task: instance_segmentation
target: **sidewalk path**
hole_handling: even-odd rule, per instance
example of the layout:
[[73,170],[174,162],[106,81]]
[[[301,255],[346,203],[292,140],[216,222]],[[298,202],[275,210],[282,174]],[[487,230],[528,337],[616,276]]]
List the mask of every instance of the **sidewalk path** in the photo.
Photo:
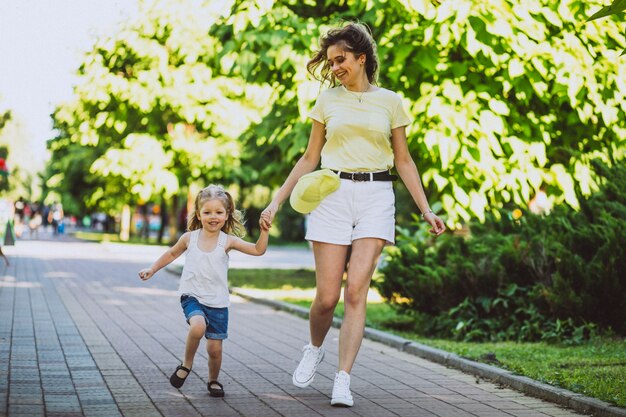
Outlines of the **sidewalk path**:
[[225,343],[221,380],[225,387],[226,398],[210,398],[206,392],[207,372],[207,353],[200,348],[192,372],[182,390],[171,388],[168,379],[183,352],[187,328],[176,295],[178,280],[175,275],[163,271],[144,284],[137,277],[137,271],[154,260],[154,255],[131,250],[116,250],[107,245],[66,241],[19,241],[17,246],[5,248],[12,264],[7,268],[0,264],[0,416],[377,416],[446,417],[547,416],[562,417],[580,415],[566,409],[495,385],[368,340],[364,341],[354,370],[352,386],[356,405],[349,409],[336,409],[328,404],[337,357],[337,330],[332,328],[326,341],[327,355],[312,386],[306,389],[298,389],[291,384],[291,374],[300,356],[300,349],[308,339],[308,323],[303,319],[234,297],[231,312],[230,337]]

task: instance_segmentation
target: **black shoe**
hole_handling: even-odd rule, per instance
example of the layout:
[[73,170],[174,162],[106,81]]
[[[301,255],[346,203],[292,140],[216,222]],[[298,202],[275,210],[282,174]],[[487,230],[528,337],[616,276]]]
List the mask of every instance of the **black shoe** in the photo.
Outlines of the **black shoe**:
[[[207,388],[211,397],[224,397],[225,393],[224,395],[223,385],[221,384],[217,381],[211,381],[207,384]],[[216,385],[220,388],[218,388],[212,386]]]
[[[189,375],[191,370],[185,367],[182,364],[178,366],[177,367],[173,374],[171,375],[170,380],[171,385],[175,387],[176,388],[180,388],[184,383],[186,379]],[[183,378],[179,377],[176,373],[180,370],[187,371],[187,375]]]

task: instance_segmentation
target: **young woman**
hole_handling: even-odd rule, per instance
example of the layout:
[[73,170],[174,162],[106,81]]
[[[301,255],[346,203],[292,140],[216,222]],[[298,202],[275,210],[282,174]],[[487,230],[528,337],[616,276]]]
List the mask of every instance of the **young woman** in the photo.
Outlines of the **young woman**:
[[368,288],[380,254],[385,244],[393,244],[395,231],[395,198],[391,182],[396,178],[389,171],[394,165],[425,220],[432,226],[431,233],[439,235],[445,231],[444,223],[430,208],[414,162],[408,151],[405,127],[412,121],[403,108],[401,99],[395,92],[375,86],[378,62],[375,42],[365,26],[358,23],[350,23],[333,29],[321,38],[320,48],[307,65],[309,72],[322,82],[329,81],[332,87],[322,92],[309,116],[313,124],[307,148],[271,202],[262,214],[261,225],[269,228],[280,205],[290,194],[300,177],[316,169],[321,158],[321,167],[334,170],[341,179],[339,189],[325,198],[310,214],[306,239],[312,242],[316,266],[316,295],[310,310],[310,343],[303,348],[303,356],[293,375],[293,383],[299,387],[306,387],[312,382],[318,365],[325,355],[322,345],[332,322],[334,309],[339,299],[346,260],[350,256],[344,293],[345,312],[339,340],[339,362],[332,392],[331,404],[337,406],[353,406],[353,399],[350,389],[350,373],[362,341]]

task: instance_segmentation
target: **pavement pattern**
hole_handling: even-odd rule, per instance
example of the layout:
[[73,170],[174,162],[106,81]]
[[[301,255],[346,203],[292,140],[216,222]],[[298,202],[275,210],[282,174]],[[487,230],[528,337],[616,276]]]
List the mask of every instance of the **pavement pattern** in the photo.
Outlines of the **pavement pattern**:
[[291,384],[291,375],[301,355],[301,348],[308,340],[308,321],[289,314],[233,296],[228,339],[225,343],[221,378],[226,394],[224,398],[209,398],[206,388],[208,377],[207,354],[202,342],[196,356],[192,373],[180,390],[169,385],[169,376],[181,359],[188,329],[176,294],[178,276],[163,270],[146,283],[137,278],[137,271],[155,260],[155,248],[143,249],[131,246],[87,243],[63,237],[48,240],[18,241],[16,246],[2,248],[12,262],[9,267],[0,264],[0,416],[357,416],[466,417],[545,416],[561,417],[582,415],[572,411],[419,358],[369,340],[364,341],[352,373],[352,390],[356,404],[351,408],[333,408],[329,403],[337,361],[337,330],[332,328],[325,343],[326,356],[311,387],[300,389]]

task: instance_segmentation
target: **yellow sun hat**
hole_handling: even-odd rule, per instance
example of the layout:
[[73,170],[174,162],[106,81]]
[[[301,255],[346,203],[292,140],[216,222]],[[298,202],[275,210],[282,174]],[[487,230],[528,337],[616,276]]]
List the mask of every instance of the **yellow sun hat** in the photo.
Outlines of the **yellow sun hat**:
[[290,199],[290,203],[293,209],[298,212],[304,214],[310,213],[320,204],[323,199],[334,192],[339,188],[340,182],[339,176],[330,169],[321,169],[302,176],[298,181],[291,194]]

